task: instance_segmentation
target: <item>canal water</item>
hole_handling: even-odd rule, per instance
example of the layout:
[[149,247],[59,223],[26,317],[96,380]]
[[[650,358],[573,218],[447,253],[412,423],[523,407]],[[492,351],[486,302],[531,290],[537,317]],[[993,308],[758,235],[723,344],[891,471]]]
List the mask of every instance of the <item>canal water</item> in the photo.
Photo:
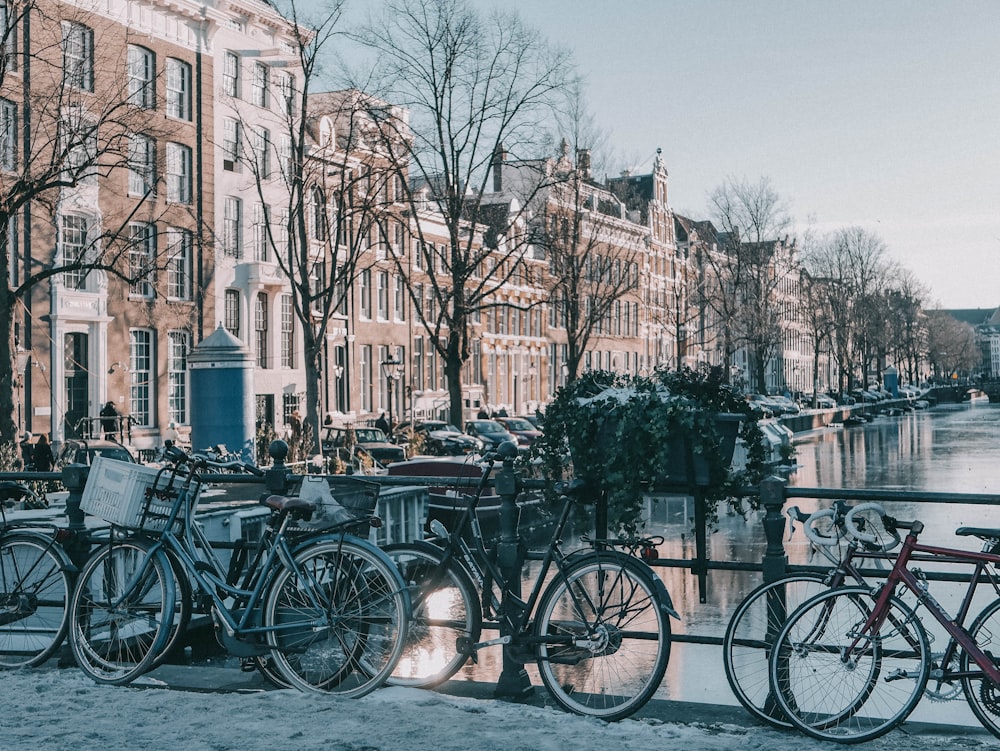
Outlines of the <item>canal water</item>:
[[[1000,494],[1000,405],[945,405],[896,417],[880,417],[863,426],[826,428],[795,439],[797,469],[788,477],[790,486]],[[721,638],[731,614],[744,596],[762,580],[758,572],[710,571],[705,602],[701,602],[697,578],[683,568],[660,569],[682,621],[672,621],[673,632]],[[733,705],[737,703],[724,676],[720,646],[675,643],[659,698]],[[1000,509],[981,506],[898,503],[887,505],[886,511],[902,519],[919,518],[927,525],[922,541],[978,550],[975,538],[956,538],[953,531],[961,525],[1000,526]],[[716,561],[760,562],[765,550],[760,514],[729,514],[722,508],[717,530],[708,538],[710,555]],[[660,558],[694,558],[691,499],[663,498],[650,504],[648,532],[662,535],[665,541],[659,548]],[[913,718],[927,721],[979,725],[961,699],[949,702],[922,702]],[[489,681],[498,676],[501,653],[498,649],[482,651],[479,665],[466,667],[464,678]],[[824,565],[826,561],[813,559],[801,530],[789,536],[786,528],[785,548],[791,563]],[[832,502],[796,499],[796,504],[807,512]],[[946,608],[958,596],[931,586]],[[944,645],[944,636],[937,636],[937,645]]]

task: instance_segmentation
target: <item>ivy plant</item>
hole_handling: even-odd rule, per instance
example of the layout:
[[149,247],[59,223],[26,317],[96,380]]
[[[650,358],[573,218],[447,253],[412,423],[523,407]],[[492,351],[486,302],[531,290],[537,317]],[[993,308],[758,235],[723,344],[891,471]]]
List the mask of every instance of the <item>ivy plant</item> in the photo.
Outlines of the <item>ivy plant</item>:
[[[607,371],[590,371],[558,391],[553,401],[546,409],[543,423],[544,435],[534,442],[530,456],[548,480],[578,477],[585,479],[593,490],[607,498],[609,531],[633,534],[642,526],[643,495],[658,488],[690,490],[696,484],[705,497],[707,518],[716,522],[718,503],[724,500],[741,514],[747,508],[736,492],[741,488],[759,483],[764,474],[764,439],[747,402],[723,380],[721,369],[704,367],[674,371],[659,369],[649,376],[619,374]],[[730,472],[731,453],[722,451],[721,420],[739,421],[740,436],[747,446],[748,462],[740,472]]]

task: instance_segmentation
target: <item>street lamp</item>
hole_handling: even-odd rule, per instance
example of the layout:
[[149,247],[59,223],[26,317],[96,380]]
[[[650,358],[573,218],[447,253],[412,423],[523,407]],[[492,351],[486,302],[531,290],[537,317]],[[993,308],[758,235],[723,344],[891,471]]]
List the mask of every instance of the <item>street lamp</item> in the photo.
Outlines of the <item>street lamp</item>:
[[387,384],[387,395],[388,419],[390,431],[394,425],[392,403],[392,398],[394,382],[402,377],[404,370],[404,366],[402,362],[391,358],[381,362],[380,367]]

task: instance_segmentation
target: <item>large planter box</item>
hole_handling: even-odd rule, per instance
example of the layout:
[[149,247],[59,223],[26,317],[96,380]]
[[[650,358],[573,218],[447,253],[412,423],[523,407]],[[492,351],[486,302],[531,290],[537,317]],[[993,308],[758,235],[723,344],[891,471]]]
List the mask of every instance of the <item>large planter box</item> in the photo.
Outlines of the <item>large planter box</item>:
[[[703,454],[694,452],[690,442],[683,436],[678,435],[670,437],[670,472],[658,482],[664,485],[706,486],[710,484],[710,470],[708,461]],[[722,461],[727,467],[731,465],[743,415],[736,413],[718,413],[716,417],[716,429],[720,439],[719,452]]]

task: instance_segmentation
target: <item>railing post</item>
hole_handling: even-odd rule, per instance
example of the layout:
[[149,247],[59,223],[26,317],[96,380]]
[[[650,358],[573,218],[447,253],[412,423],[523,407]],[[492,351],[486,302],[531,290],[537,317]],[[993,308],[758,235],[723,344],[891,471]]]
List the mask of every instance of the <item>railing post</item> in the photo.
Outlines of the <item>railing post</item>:
[[64,466],[61,470],[61,482],[69,492],[65,505],[68,524],[68,529],[75,533],[70,541],[65,544],[66,550],[74,564],[81,567],[90,553],[90,541],[85,522],[85,514],[80,507],[83,493],[89,474],[89,466],[75,463]]
[[[502,600],[498,616],[500,637],[510,636],[514,634],[513,622],[521,614],[510,612],[510,608],[520,599],[521,589],[520,582],[525,553],[518,531],[519,510],[516,501],[521,485],[514,468],[515,449],[505,454],[502,447],[510,444],[502,444],[500,453],[503,458],[502,468],[496,473],[495,488],[501,499],[500,516],[500,541],[497,547],[497,564],[506,582],[506,590],[501,594]],[[515,659],[511,645],[503,645],[502,668],[494,693],[495,698],[519,699],[531,694],[533,689],[523,663]]]
[[775,581],[785,575],[788,561],[783,545],[785,522],[783,507],[785,503],[785,481],[779,477],[771,476],[763,480],[760,485],[760,500],[766,512],[762,523],[764,528],[766,547],[762,562],[763,580],[767,582]]
[[284,441],[279,439],[271,442],[268,448],[268,452],[272,459],[272,466],[265,473],[264,483],[267,495],[284,495],[288,494],[289,478],[289,471],[285,462],[289,453],[289,445]]

